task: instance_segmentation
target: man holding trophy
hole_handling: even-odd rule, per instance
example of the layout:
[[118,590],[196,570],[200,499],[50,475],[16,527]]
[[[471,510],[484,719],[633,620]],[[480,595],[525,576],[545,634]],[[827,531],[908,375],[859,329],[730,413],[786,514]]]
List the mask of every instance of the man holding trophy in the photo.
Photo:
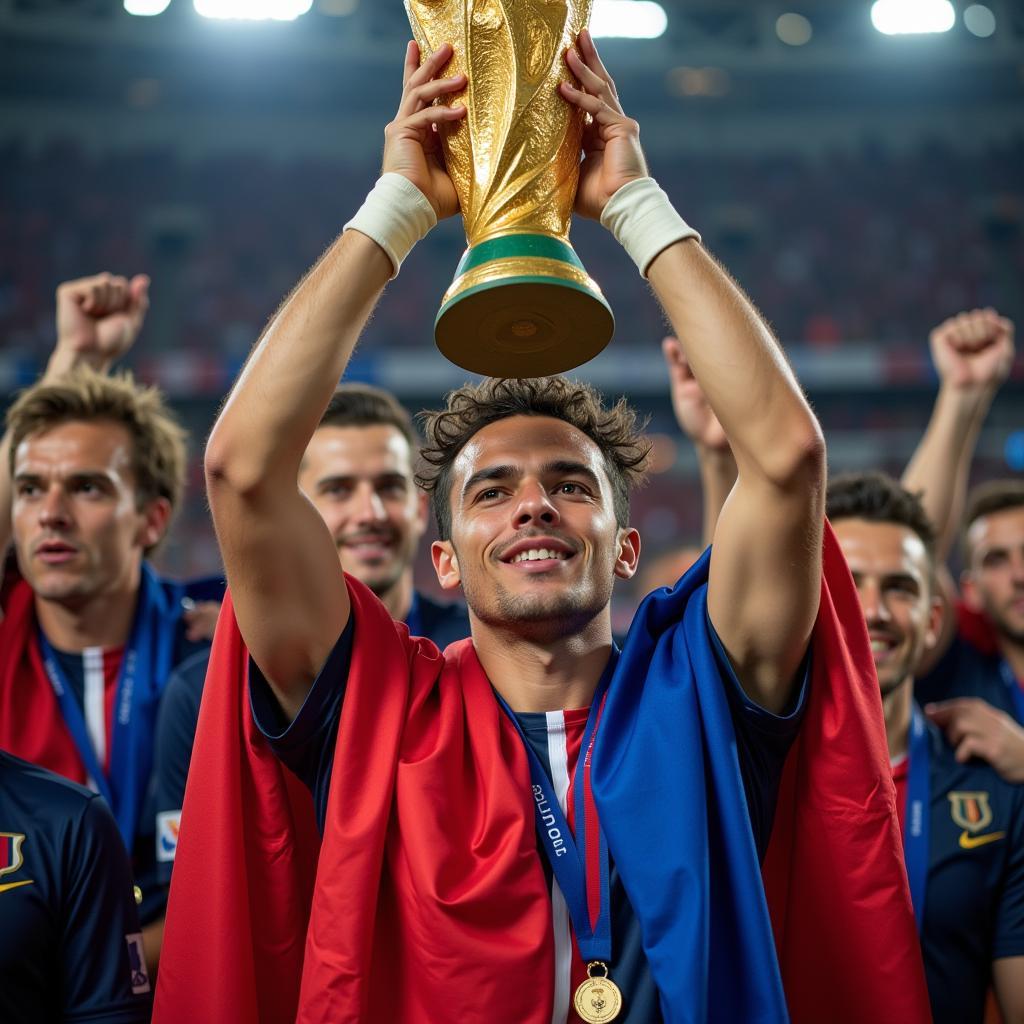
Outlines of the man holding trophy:
[[[412,29],[399,112],[386,129],[382,176],[344,232],[286,301],[255,349],[212,432],[205,460],[210,500],[230,586],[214,645],[185,804],[155,1012],[159,1021],[490,1023],[927,1020],[926,994],[901,857],[877,687],[856,595],[823,515],[825,456],[820,430],[770,330],[648,174],[636,122],[626,116],[586,27],[590,4],[571,0],[408,0]],[[441,651],[395,624],[368,590],[342,575],[327,530],[296,484],[301,457],[379,295],[419,237],[461,208],[471,244],[437,318],[438,344],[460,364],[507,376],[460,388],[427,420],[423,483],[431,492],[440,535],[431,552],[441,586],[465,592],[473,636]],[[612,643],[609,604],[613,582],[636,571],[641,539],[629,523],[629,490],[642,476],[647,447],[624,400],[608,409],[591,387],[548,374],[590,357],[610,336],[610,312],[566,241],[571,207],[611,229],[653,288],[735,453],[739,479],[718,520],[713,547],[675,587],[647,597],[620,652]],[[878,932],[885,933],[886,972],[875,967]]]

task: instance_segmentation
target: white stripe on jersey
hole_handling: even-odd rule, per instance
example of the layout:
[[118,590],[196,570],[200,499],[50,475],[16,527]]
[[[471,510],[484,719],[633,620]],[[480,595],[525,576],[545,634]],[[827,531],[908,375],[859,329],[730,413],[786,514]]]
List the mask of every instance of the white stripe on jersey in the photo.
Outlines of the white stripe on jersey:
[[[83,652],[84,682],[83,700],[87,731],[101,769],[105,766],[107,745],[106,738],[105,687],[103,652],[102,647],[88,647]],[[95,781],[90,777],[87,781],[90,788],[98,791]]]
[[[552,1024],[565,1024],[569,1015],[572,962],[572,936],[569,916],[564,896],[552,873],[552,911],[555,958],[555,979]],[[555,793],[563,813],[567,815],[567,795],[570,783],[568,769],[565,719],[562,711],[546,712],[548,753]]]

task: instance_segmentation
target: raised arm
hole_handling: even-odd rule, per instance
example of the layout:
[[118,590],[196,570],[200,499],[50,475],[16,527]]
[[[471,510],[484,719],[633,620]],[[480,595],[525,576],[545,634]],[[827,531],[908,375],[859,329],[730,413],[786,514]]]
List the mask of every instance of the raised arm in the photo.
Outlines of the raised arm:
[[701,480],[703,504],[702,545],[706,547],[712,544],[719,515],[736,481],[737,469],[725,431],[710,406],[690,368],[678,339],[670,336],[663,339],[662,348],[668,369],[673,407],[678,425],[695,446]]
[[666,225],[679,219],[647,174],[636,122],[624,115],[611,78],[601,62],[589,33],[580,36],[580,56],[571,51],[566,58],[585,91],[562,85],[563,96],[592,115],[577,198],[577,210],[610,226],[641,267],[668,315],[688,363],[728,437],[738,469],[737,483],[723,508],[715,530],[708,598],[709,614],[749,696],[770,710],[781,710],[787,703],[816,618],[820,592],[825,469],[825,450],[821,431],[772,333],[740,289],[694,237],[666,236]]
[[[56,319],[57,341],[41,380],[49,381],[81,365],[85,365],[105,373],[130,349],[142,327],[149,304],[148,294],[149,278],[142,274],[130,279],[107,272],[60,284],[56,292]],[[12,536],[11,510],[12,496],[10,469],[10,439],[6,431],[0,443],[0,573]]]
[[[397,268],[384,248],[361,230],[346,229],[283,304],[251,354],[211,434],[205,460],[208,495],[239,625],[247,646],[288,716],[293,717],[348,619],[351,610],[333,540],[316,510],[300,491],[297,480],[301,459],[381,292]],[[406,52],[403,93],[396,119],[386,128],[383,170],[402,177],[381,180],[395,190],[396,202],[430,203],[429,221],[457,212],[457,197],[439,159],[434,125],[464,116],[464,109],[430,105],[437,97],[460,90],[465,78],[434,79],[452,55],[451,46],[441,47],[421,65],[415,43]],[[370,220],[392,232],[403,211],[381,205],[379,192]],[[402,178],[423,193],[417,200],[414,189],[403,199]]]
[[921,493],[924,507],[936,529],[938,562],[944,562],[953,546],[963,514],[970,468],[980,431],[994,396],[1008,375],[1014,359],[1014,324],[991,308],[962,313],[945,321],[931,332],[929,340],[933,362],[940,379],[940,387],[929,424],[903,475],[902,483],[908,490]]

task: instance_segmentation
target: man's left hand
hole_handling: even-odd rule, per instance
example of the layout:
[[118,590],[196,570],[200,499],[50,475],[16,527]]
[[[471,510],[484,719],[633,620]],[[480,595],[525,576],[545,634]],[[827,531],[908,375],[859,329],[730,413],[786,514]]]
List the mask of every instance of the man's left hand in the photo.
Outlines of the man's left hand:
[[613,80],[601,60],[589,31],[585,30],[579,34],[576,47],[570,47],[566,52],[566,63],[582,86],[582,90],[567,82],[560,82],[559,91],[563,98],[591,116],[583,137],[584,160],[581,165],[575,208],[581,216],[599,220],[605,205],[620,187],[631,181],[648,176],[647,165],[639,142],[639,123],[625,115],[619,101]]
[[1024,730],[1011,716],[978,698],[958,698],[928,705],[924,709],[930,720],[943,729],[959,763],[966,763],[974,756],[989,763],[1003,778],[1012,783],[1024,783]]

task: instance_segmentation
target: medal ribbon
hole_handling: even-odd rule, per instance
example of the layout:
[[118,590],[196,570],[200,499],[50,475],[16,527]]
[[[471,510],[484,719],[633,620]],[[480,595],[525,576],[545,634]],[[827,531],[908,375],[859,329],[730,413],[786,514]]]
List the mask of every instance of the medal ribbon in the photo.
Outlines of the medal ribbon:
[[1000,664],[1000,671],[1004,682],[1010,693],[1014,709],[1014,715],[1018,723],[1024,725],[1024,691],[1015,676],[1007,660],[1002,660]]
[[930,771],[930,739],[922,713],[915,702],[912,709],[908,778],[904,830],[904,855],[916,923],[920,935],[923,922],[928,868],[929,850],[931,788]]
[[[600,825],[591,783],[591,760],[605,701],[610,673],[606,672],[599,685],[590,710],[574,775],[576,835],[572,831],[560,806],[553,785],[515,715],[499,693],[495,696],[520,735],[528,755],[538,836],[564,897],[583,960],[610,962],[612,950],[610,902],[609,860],[606,840]],[[582,853],[577,837],[582,836]]]
[[170,671],[177,623],[181,608],[179,593],[166,594],[149,567],[144,564],[137,610],[116,685],[114,723],[110,754],[110,776],[105,773],[93,747],[83,714],[54,650],[40,628],[37,633],[42,661],[64,719],[87,773],[113,813],[127,848],[131,851],[152,767],[152,747],[158,691],[165,684]]

